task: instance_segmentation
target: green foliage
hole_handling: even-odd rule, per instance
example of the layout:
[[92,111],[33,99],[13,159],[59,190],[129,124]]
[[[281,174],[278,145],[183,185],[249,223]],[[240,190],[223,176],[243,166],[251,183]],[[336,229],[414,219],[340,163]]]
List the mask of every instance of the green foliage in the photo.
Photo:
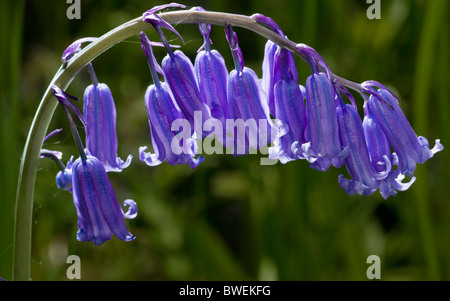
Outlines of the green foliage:
[[[129,197],[138,203],[138,217],[127,222],[129,230],[138,237],[128,244],[115,238],[99,247],[76,241],[77,217],[70,193],[57,190],[55,182],[57,167],[50,160],[40,160],[36,183],[33,231],[32,278],[36,280],[66,280],[67,255],[77,255],[81,258],[82,280],[366,280],[367,256],[374,254],[381,258],[383,280],[449,280],[450,254],[450,207],[447,201],[449,174],[447,149],[417,169],[417,180],[409,190],[385,201],[378,193],[368,197],[348,196],[338,185],[336,176],[347,171],[332,169],[324,173],[310,169],[304,160],[270,166],[260,166],[258,155],[241,157],[222,155],[206,156],[205,162],[193,171],[187,166],[170,166],[166,164],[151,168],[138,160],[138,147],[151,144],[143,97],[151,78],[137,36],[114,47],[92,62],[100,81],[108,84],[115,98],[118,115],[119,157],[132,153],[134,158],[131,166],[119,174],[109,174],[120,202]],[[381,20],[367,20],[365,1],[321,0],[235,1],[184,1],[187,6],[202,5],[205,9],[243,14],[261,13],[274,19],[291,40],[308,44],[320,52],[336,74],[353,81],[377,80],[393,89],[399,97],[403,110],[418,134],[427,137],[431,143],[438,137],[447,147],[449,111],[449,3],[445,0],[423,1],[394,0],[381,2]],[[21,151],[38,102],[59,66],[61,53],[73,41],[84,36],[98,36],[127,21],[140,15],[151,6],[161,4],[138,1],[82,1],[81,20],[67,20],[65,1],[27,1],[24,9],[3,0],[1,10],[1,73],[0,222],[0,277],[10,278],[14,196]],[[245,30],[236,29],[246,64],[260,75],[265,40]],[[57,108],[50,130],[63,127],[64,131],[45,143],[45,148],[63,151],[65,161],[76,152],[63,111]],[[186,43],[181,49],[193,59],[203,40],[196,25],[177,25]],[[222,27],[212,26],[213,47],[221,51],[231,69],[232,61]],[[90,78],[83,70],[69,87],[68,92],[81,98]],[[298,59],[299,77],[303,82],[310,73],[308,65]],[[165,54],[163,49],[155,49],[155,54],[160,61]],[[173,35],[167,34],[173,45],[181,42]],[[156,33],[148,31],[149,39],[157,40]]]

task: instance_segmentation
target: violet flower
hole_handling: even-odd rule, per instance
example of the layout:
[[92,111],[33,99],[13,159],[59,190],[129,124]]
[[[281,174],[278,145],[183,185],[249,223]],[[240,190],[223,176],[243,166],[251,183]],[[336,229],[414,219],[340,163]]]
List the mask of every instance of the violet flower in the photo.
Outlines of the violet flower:
[[[154,83],[148,87],[145,96],[145,104],[147,109],[154,153],[146,153],[147,147],[140,147],[139,151],[140,155],[140,160],[145,162],[148,166],[155,166],[161,164],[164,160],[169,164],[189,164],[191,168],[197,167],[205,158],[201,156],[195,159],[197,144],[190,131],[186,133],[171,130],[178,124],[176,123],[184,121],[184,116],[174,100],[169,87],[165,82],[160,81],[157,73],[160,69],[153,54],[151,43],[146,35],[142,32],[139,36],[141,40],[143,50],[146,56]],[[180,136],[184,136],[181,147],[178,140]]]
[[[430,149],[427,139],[421,136],[417,136],[400,107],[397,98],[389,90],[379,83],[372,81],[367,81],[361,85],[370,95],[368,103],[369,108],[377,122],[380,126],[385,134],[391,146],[398,158],[398,166],[400,173],[407,175],[412,177],[417,163],[422,164],[438,152],[444,149],[438,138],[434,147]],[[380,90],[376,90],[372,87],[378,87]]]
[[65,167],[65,168],[59,171],[56,176],[56,183],[58,188],[66,191],[71,192],[73,191],[72,184],[72,171],[73,161],[74,157],[72,155]]
[[131,200],[125,200],[123,204],[130,207],[127,213],[123,212],[118,203],[114,190],[103,165],[97,158],[91,155],[86,151],[86,162],[79,158],[72,165],[72,174],[73,200],[76,208],[78,219],[78,225],[77,240],[82,241],[93,241],[97,246],[111,239],[113,234],[120,239],[124,241],[129,241],[135,238],[128,230],[124,222],[123,218],[132,219],[137,216],[137,207],[135,202]]
[[[131,200],[125,200],[124,204],[130,207],[127,213],[124,213],[119,206],[115,193],[104,166],[98,159],[90,154],[88,150],[82,148],[82,143],[75,124],[69,110],[70,106],[78,116],[79,114],[78,110],[70,105],[71,96],[56,86],[51,86],[52,93],[58,100],[62,106],[69,122],[74,140],[80,155],[80,156],[75,162],[69,161],[68,166],[72,165],[71,168],[71,175],[68,171],[60,178],[65,182],[71,176],[73,200],[76,208],[78,219],[78,226],[77,239],[80,241],[93,241],[95,245],[100,245],[104,242],[111,239],[113,234],[120,239],[126,241],[132,240],[136,237],[129,233],[123,220],[123,218],[131,219],[137,217],[137,207],[135,202]],[[62,187],[66,187],[65,183]]]
[[83,112],[86,122],[85,130],[86,132],[86,147],[92,155],[98,158],[104,165],[107,172],[119,172],[130,165],[132,158],[130,154],[125,162],[117,156],[118,144],[116,129],[116,108],[111,91],[107,85],[103,83],[99,83],[90,63],[88,69],[92,79],[93,83],[86,88],[84,94],[84,103]]
[[[161,30],[160,27],[168,29],[177,34],[182,41],[182,39],[178,32],[168,23],[160,18],[155,12],[166,7],[183,7],[185,6],[174,3],[155,8],[145,13],[142,20],[153,25],[165,47],[168,54],[164,58],[162,62],[162,69],[166,80],[177,104],[180,108],[185,118],[189,121],[192,133],[195,132],[198,138],[202,138],[210,133],[203,132],[203,125],[211,116],[211,112],[205,101],[203,100],[199,89],[194,67],[190,59],[180,50],[173,51]],[[201,119],[197,121],[195,119],[195,112],[200,112]]]
[[337,115],[339,127],[340,139],[342,147],[348,149],[349,153],[344,160],[346,168],[352,178],[351,180],[346,179],[341,173],[339,176],[338,181],[340,185],[347,193],[351,195],[355,193],[369,195],[373,193],[378,187],[378,180],[385,179],[389,171],[375,172],[371,163],[362,125],[361,119],[356,109],[353,105],[343,103],[337,107]]
[[373,115],[369,107],[366,102],[364,109],[363,127],[372,165],[375,171],[380,172],[387,172],[389,173],[387,177],[379,182],[379,190],[383,198],[386,199],[390,196],[396,195],[398,191],[405,191],[413,184],[416,178],[412,177],[409,182],[405,183],[402,182],[405,177],[404,174],[400,173],[400,169],[394,169],[394,165],[398,165],[398,158],[396,154],[391,152],[389,142],[386,136],[376,120],[372,115]]
[[231,71],[228,77],[228,92],[227,97],[228,101],[227,112],[227,120],[241,121],[241,124],[237,126],[243,131],[246,127],[245,134],[236,127],[232,128],[227,122],[227,134],[231,134],[231,138],[227,140],[226,147],[229,148],[234,142],[235,155],[240,155],[247,154],[251,148],[255,149],[259,149],[268,145],[277,134],[278,130],[275,126],[270,118],[270,113],[265,94],[261,86],[260,81],[255,72],[251,69],[245,66],[241,50],[238,44],[237,36],[230,26],[226,26],[226,36],[230,46],[235,66],[235,69]]
[[224,58],[222,56],[217,50],[211,48],[211,41],[209,37],[211,29],[211,24],[199,24],[200,31],[204,38],[204,43],[200,49],[205,48],[198,52],[194,63],[200,93],[203,100],[210,109],[212,117],[220,121],[222,127],[218,139],[222,144],[226,126],[226,119],[225,121],[227,102],[227,81],[228,73]]
[[[307,123],[305,131],[305,135],[306,143],[293,145],[293,151],[299,156],[304,158],[311,163],[311,167],[323,171],[327,170],[331,164],[336,167],[340,167],[343,163],[343,159],[348,155],[348,148],[341,148],[339,141],[339,132],[336,113],[336,105],[335,101],[336,95],[331,79],[331,74],[322,57],[313,49],[305,45],[301,44],[297,47],[308,59],[313,73],[308,78],[305,85],[306,93],[306,115]],[[327,67],[327,73],[319,72],[318,62]]]
[[293,61],[292,53],[284,49],[279,48],[274,57],[274,73],[280,73],[281,77],[274,86],[273,90],[275,106],[275,114],[277,125],[282,130],[283,135],[274,140],[274,146],[269,149],[269,155],[271,159],[279,159],[282,164],[302,157],[294,153],[292,146],[301,145],[306,143],[304,133],[306,126],[306,121],[304,100],[305,96],[305,88],[299,84],[292,70],[292,65],[287,63],[288,58]]
[[[265,45],[263,62],[262,67],[262,75],[261,84],[266,94],[270,112],[276,119],[276,112],[274,90],[275,85],[279,80],[283,79],[282,69],[280,68],[281,62],[280,63],[281,56],[276,54],[282,49],[277,44],[270,40],[268,40]],[[283,66],[284,64],[291,80],[298,81],[298,73],[296,67],[295,61],[291,52],[285,50]],[[268,26],[273,31],[287,38],[279,26],[270,18],[260,14],[255,14],[250,17],[260,24]]]

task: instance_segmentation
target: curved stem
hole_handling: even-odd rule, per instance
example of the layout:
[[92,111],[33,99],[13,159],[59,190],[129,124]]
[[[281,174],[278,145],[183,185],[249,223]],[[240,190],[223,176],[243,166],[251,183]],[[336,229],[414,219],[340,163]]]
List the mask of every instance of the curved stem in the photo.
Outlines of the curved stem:
[[94,86],[98,86],[99,82],[94,69],[92,63],[90,63],[87,65],[87,69],[92,82]]
[[[39,155],[45,135],[57,104],[57,100],[52,97],[50,87],[55,84],[63,90],[67,88],[76,75],[93,60],[98,56],[116,44],[133,36],[138,36],[141,31],[151,28],[153,26],[142,21],[142,17],[138,17],[110,31],[87,46],[68,62],[67,66],[60,68],[52,80],[42,98],[31,125],[25,145],[20,167],[17,191],[14,241],[13,280],[30,280],[32,217],[34,188]],[[226,13],[182,10],[158,14],[164,20],[171,24],[198,23],[206,23],[223,26],[228,24],[250,30],[272,41],[294,53],[304,60],[304,56],[297,51],[295,43],[275,33],[270,29],[256,22],[252,17]],[[335,79],[345,86],[360,91],[359,85],[333,75]]]

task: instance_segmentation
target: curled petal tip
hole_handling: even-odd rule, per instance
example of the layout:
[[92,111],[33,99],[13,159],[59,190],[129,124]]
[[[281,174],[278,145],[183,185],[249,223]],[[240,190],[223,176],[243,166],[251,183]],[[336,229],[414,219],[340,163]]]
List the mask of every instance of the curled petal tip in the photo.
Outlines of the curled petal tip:
[[130,199],[128,199],[123,202],[124,206],[128,206],[129,208],[127,212],[125,213],[123,213],[123,217],[129,219],[134,219],[137,215],[137,207],[136,202]]
[[124,161],[120,158],[118,157],[116,158],[116,162],[104,164],[105,170],[108,172],[121,172],[122,170],[127,168],[131,163],[133,157],[130,153],[128,156],[126,161]]
[[189,164],[191,168],[191,169],[195,169],[197,167],[204,161],[204,157],[202,156],[197,157],[199,158],[192,158],[192,159],[189,163]]
[[158,154],[153,154],[149,152],[144,152],[148,149],[147,148],[146,146],[139,148],[140,160],[144,162],[149,166],[155,166],[159,165],[164,161],[160,159],[159,158]]

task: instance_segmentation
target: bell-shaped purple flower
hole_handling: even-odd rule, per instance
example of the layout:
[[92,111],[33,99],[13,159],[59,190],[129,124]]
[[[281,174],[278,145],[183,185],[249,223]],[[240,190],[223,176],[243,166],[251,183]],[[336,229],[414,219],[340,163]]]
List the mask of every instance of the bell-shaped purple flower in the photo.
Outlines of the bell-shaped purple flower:
[[[388,90],[380,84],[375,82],[369,81],[361,85],[371,94],[369,98],[368,105],[373,115],[385,134],[392,148],[398,157],[398,166],[400,173],[407,175],[412,177],[417,163],[422,164],[430,158],[437,152],[443,150],[442,146],[439,139],[436,140],[436,144],[433,149],[430,149],[427,139],[423,137],[417,136],[401,109],[395,96]],[[375,90],[372,86],[379,86],[380,90]]]
[[[185,130],[190,128],[189,123],[183,123],[184,119],[182,114],[175,105],[169,89],[166,83],[162,83],[159,87],[152,85],[148,88],[145,97],[145,102],[148,114],[154,153],[146,153],[147,147],[140,147],[139,151],[140,155],[140,159],[150,166],[155,166],[161,164],[164,160],[169,164],[173,165],[178,164],[189,164],[192,169],[201,164],[204,160],[203,156],[195,158],[197,151],[197,141],[192,137],[192,133]],[[181,126],[183,131],[178,131]],[[171,130],[175,125],[174,131]]]
[[[280,67],[282,63],[281,62],[281,55],[277,54],[282,48],[270,40],[268,40],[265,46],[264,57],[262,67],[262,78],[261,83],[267,97],[270,112],[276,119],[276,110],[274,89],[277,82],[283,79],[282,70]],[[283,67],[287,69],[292,80],[298,82],[298,73],[296,67],[295,61],[291,52],[285,50],[286,52],[284,60]]]
[[336,96],[334,88],[328,76],[324,73],[314,73],[308,77],[305,87],[306,91],[306,115],[307,123],[305,131],[305,138],[307,142],[301,145],[301,150],[296,149],[297,154],[302,156],[311,163],[311,167],[323,171],[327,170],[331,164],[336,167],[340,167],[343,163],[343,158],[349,153],[346,149],[341,147],[339,140],[339,133],[336,114],[335,98]]
[[64,170],[59,171],[56,176],[56,183],[58,188],[70,192],[72,192],[72,169],[73,161],[74,157],[72,155],[71,157],[64,169]]
[[73,163],[72,170],[72,177],[73,199],[76,208],[78,219],[78,226],[77,239],[80,241],[93,241],[97,246],[111,239],[113,234],[120,239],[124,241],[129,241],[135,238],[128,230],[123,219],[126,218],[131,219],[136,217],[137,213],[136,203],[131,200],[125,200],[124,204],[130,207],[127,213],[124,213],[118,203],[114,190],[103,165],[97,158],[91,155],[86,150],[86,161],[84,162],[79,158]]
[[[306,92],[306,115],[307,123],[305,131],[305,135],[306,143],[293,145],[293,150],[300,158],[304,157],[307,161],[311,163],[311,167],[325,172],[331,164],[336,167],[340,167],[343,163],[343,159],[348,155],[348,147],[342,149],[339,142],[339,131],[337,123],[336,110],[336,99],[337,95],[331,80],[331,71],[321,56],[315,50],[308,46],[300,43],[297,48],[307,59],[313,73],[308,78],[305,86]],[[319,72],[319,65],[323,66],[327,71],[327,73]]]
[[304,103],[305,93],[305,88],[298,84],[296,77],[289,71],[291,66],[285,62],[289,56],[293,61],[292,53],[280,48],[275,56],[275,63],[274,70],[278,73],[282,74],[280,79],[278,80],[273,89],[274,95],[276,124],[284,134],[274,139],[274,146],[269,149],[269,157],[272,159],[279,159],[282,164],[299,158],[299,156],[293,153],[292,146],[301,145],[306,142],[304,137],[304,133],[306,125],[305,107]]
[[[118,147],[118,143],[116,131],[116,108],[111,91],[106,84],[98,82],[92,69],[89,70],[94,83],[86,88],[84,94],[84,102],[83,113],[86,123],[85,129],[86,133],[86,147],[92,155],[98,158],[104,165],[107,172],[119,172],[130,165],[132,158],[130,154],[125,162],[117,156]],[[89,68],[93,68],[90,64]]]
[[[173,32],[183,41],[182,37],[171,25],[155,13],[163,8],[172,7],[184,7],[184,5],[174,3],[157,6],[143,14],[143,21],[153,25],[162,42],[168,53],[164,58],[162,64],[162,69],[166,81],[178,106],[181,110],[185,118],[189,121],[192,133],[195,133],[198,138],[203,138],[209,133],[203,132],[203,125],[211,116],[211,111],[202,97],[200,93],[194,67],[189,58],[180,50],[173,51],[170,45],[162,32],[161,28],[167,29]],[[200,122],[195,120],[195,116],[201,116]]]
[[196,57],[195,66],[196,75],[198,80],[199,90],[202,98],[209,108],[211,112],[212,117],[220,121],[223,133],[218,138],[223,144],[223,139],[226,126],[226,121],[225,119],[227,103],[227,81],[228,73],[224,58],[222,56],[217,50],[211,49],[211,44],[209,36],[211,28],[211,24],[201,24],[199,25],[201,33],[204,37],[204,50],[199,51]]
[[[212,116],[209,108],[203,100],[199,89],[194,67],[188,57],[181,50],[177,50],[171,54],[166,55],[162,62],[162,67],[164,74],[164,76],[171,90],[175,100],[186,118],[191,123],[191,129],[194,130],[199,126],[203,127],[204,122]],[[194,119],[195,112],[201,112],[201,125],[195,124]],[[206,136],[206,133],[201,132],[200,138]]]
[[266,94],[270,112],[271,112],[274,116],[275,112],[274,91],[273,91],[276,79],[273,71],[274,67],[274,57],[276,52],[279,47],[277,44],[270,40],[268,40],[265,45],[263,62],[262,67],[262,76],[261,83],[264,90]]
[[[265,45],[263,62],[262,67],[262,75],[261,84],[267,97],[270,113],[276,118],[276,113],[274,89],[276,83],[283,78],[282,70],[280,67],[282,63],[280,62],[281,56],[276,52],[280,52],[281,48],[277,44],[270,40],[268,40]],[[260,14],[255,14],[250,17],[257,22],[270,28],[274,32],[282,36],[287,38],[277,23],[270,18]],[[283,59],[284,59],[283,65],[289,73],[289,77],[298,82],[298,74],[292,53],[288,52]]]
[[344,159],[346,168],[353,180],[348,180],[341,174],[338,179],[339,184],[347,193],[351,195],[355,193],[369,195],[373,193],[378,187],[378,183],[377,179],[383,179],[387,176],[387,172],[376,173],[373,168],[371,163],[362,125],[361,119],[353,105],[348,104],[344,104],[337,107],[337,114],[341,144],[343,148],[348,148],[349,152],[348,156]]
[[[236,33],[232,31],[231,26],[226,26],[226,32],[227,38],[230,45],[236,69],[231,71],[228,77],[228,93],[227,120],[235,120],[236,127],[230,126],[230,122],[227,122],[227,134],[231,135],[232,139],[227,139],[227,148],[234,142],[235,155],[240,155],[247,154],[251,148],[256,150],[264,147],[271,143],[278,130],[275,126],[270,118],[270,113],[265,94],[261,86],[259,78],[253,70],[244,66],[243,56],[238,44]],[[236,124],[238,120],[242,124]],[[241,127],[241,131],[235,129]],[[245,129],[245,139],[243,134]]]
[[[201,156],[195,158],[197,150],[197,142],[192,136],[190,124],[186,120],[180,109],[176,104],[172,96],[169,86],[164,82],[160,82],[157,72],[158,68],[153,53],[150,42],[145,34],[141,32],[140,37],[142,43],[142,47],[147,58],[154,84],[149,86],[145,95],[145,103],[147,110],[151,134],[154,153],[145,153],[147,147],[140,147],[139,151],[140,155],[140,159],[150,166],[155,166],[161,164],[164,160],[169,164],[189,164],[192,169],[196,167],[205,159]],[[183,126],[182,132],[178,129]],[[185,120],[187,124],[182,124]]]
[[389,142],[386,136],[376,120],[373,116],[367,104],[364,105],[364,112],[363,127],[367,145],[373,169],[377,172],[386,172],[389,174],[386,178],[379,181],[379,190],[384,199],[397,194],[397,191],[405,191],[413,184],[416,178],[412,177],[409,182],[404,183],[402,182],[405,177],[400,171],[400,169],[394,169],[394,165],[398,165],[398,158],[396,154],[391,152]]

